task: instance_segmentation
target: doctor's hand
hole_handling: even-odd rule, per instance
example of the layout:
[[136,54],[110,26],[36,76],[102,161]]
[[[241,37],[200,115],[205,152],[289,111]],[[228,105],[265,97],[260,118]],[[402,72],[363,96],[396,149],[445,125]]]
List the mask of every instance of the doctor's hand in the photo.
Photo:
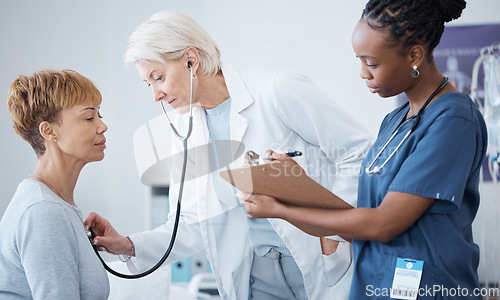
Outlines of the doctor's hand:
[[[84,223],[85,227],[90,226],[92,227],[94,231],[96,236],[93,241],[99,251],[105,251],[111,254],[129,256],[132,250],[132,245],[129,239],[121,235],[111,226],[110,222],[96,213],[92,212],[87,218]],[[135,252],[133,255],[135,256]]]
[[248,215],[253,218],[280,218],[280,211],[286,206],[275,198],[270,196],[257,194],[253,194],[237,193],[235,196],[241,200]]

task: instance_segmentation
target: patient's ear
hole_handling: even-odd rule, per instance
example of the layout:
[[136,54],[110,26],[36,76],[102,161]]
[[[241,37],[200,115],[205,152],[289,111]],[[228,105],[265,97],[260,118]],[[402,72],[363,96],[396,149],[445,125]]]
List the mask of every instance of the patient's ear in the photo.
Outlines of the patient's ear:
[[45,140],[50,141],[57,141],[57,137],[54,131],[53,125],[49,122],[48,121],[44,121],[40,123],[39,127],[39,131],[41,135]]

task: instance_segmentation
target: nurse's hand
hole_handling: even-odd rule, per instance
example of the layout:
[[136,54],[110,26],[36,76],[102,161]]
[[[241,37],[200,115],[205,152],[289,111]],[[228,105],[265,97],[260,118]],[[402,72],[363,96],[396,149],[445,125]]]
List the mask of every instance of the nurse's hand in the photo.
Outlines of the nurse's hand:
[[265,195],[253,194],[237,193],[236,196],[241,200],[248,215],[253,218],[280,218],[280,211],[284,208],[285,204],[282,203],[273,197]]
[[111,226],[110,222],[96,213],[91,212],[84,223],[85,227],[90,226],[92,227],[94,231],[96,236],[93,241],[99,251],[105,251],[111,254],[118,255],[122,255],[128,257],[132,250],[132,245],[129,239],[121,235]]
[[296,161],[294,160],[289,156],[285,153],[279,153],[275,152],[272,150],[268,150],[265,152],[266,158],[272,158],[272,160],[263,159],[266,164],[274,160],[279,161],[283,161],[289,163],[293,165],[298,165]]

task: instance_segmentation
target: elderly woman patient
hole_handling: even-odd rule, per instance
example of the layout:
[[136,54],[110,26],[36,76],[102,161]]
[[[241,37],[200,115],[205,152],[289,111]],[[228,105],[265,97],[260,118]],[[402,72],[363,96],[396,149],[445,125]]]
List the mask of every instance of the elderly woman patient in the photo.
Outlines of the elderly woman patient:
[[80,210],[76,205],[73,193],[80,172],[87,163],[102,160],[104,156],[105,140],[104,133],[108,128],[101,120],[99,109],[102,97],[99,91],[90,80],[74,71],[68,70],[42,70],[30,76],[19,75],[9,88],[7,104],[15,131],[32,146],[39,160],[33,173],[20,183],[0,223],[0,295],[0,299],[106,299],[109,294],[109,285],[107,276],[86,235]]

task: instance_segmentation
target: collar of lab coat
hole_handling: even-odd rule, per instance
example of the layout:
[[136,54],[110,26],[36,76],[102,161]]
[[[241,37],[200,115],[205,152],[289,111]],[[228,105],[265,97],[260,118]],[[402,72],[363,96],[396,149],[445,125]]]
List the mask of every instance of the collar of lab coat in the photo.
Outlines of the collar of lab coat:
[[[245,146],[242,142],[248,127],[248,120],[242,114],[243,111],[254,103],[254,101],[235,67],[224,64],[222,70],[227,88],[231,97],[230,122],[231,140],[241,143],[231,143],[231,153],[236,157],[236,153],[241,153],[245,150]],[[190,138],[190,144],[195,149],[190,152],[195,162],[204,161],[204,153],[197,154],[196,149],[206,149],[202,146],[208,145],[210,137],[206,120],[206,116],[202,108],[197,107],[193,109],[194,124],[192,140]],[[201,165],[208,167],[208,164],[198,164],[196,170],[197,186],[196,190],[202,200],[207,194],[207,186],[209,182],[208,170]],[[235,161],[230,164],[231,168],[243,166],[244,155],[240,155]],[[205,209],[203,208],[204,202],[199,205],[200,210],[199,213],[204,220]],[[186,119],[186,114],[182,116]]]
[[[222,64],[222,72],[224,76],[225,83],[231,98],[230,118],[231,140],[237,141],[241,142],[248,128],[248,122],[246,118],[240,114],[255,102],[254,101],[244,83],[238,71],[234,66],[227,64]],[[193,115],[195,119],[193,134],[195,142],[194,146],[205,145],[209,142],[209,137],[208,128],[206,124],[206,117],[202,108],[198,107],[193,107]],[[187,125],[187,114],[181,116]]]
[[251,105],[254,101],[250,95],[246,87],[237,70],[234,66],[222,63],[222,71],[227,88],[231,98],[233,100],[231,104],[231,109],[238,113],[239,113],[246,108]]
[[[252,105],[254,101],[236,68],[232,65],[222,64],[222,70],[227,88],[231,98],[230,126],[231,130],[231,140],[241,142],[243,139],[248,127],[248,121],[241,113],[247,108]],[[235,144],[231,143],[232,147],[231,151],[233,154],[245,149],[240,149],[240,147],[245,147],[244,144]],[[242,155],[241,160],[236,160],[235,165],[241,166],[243,162]]]

